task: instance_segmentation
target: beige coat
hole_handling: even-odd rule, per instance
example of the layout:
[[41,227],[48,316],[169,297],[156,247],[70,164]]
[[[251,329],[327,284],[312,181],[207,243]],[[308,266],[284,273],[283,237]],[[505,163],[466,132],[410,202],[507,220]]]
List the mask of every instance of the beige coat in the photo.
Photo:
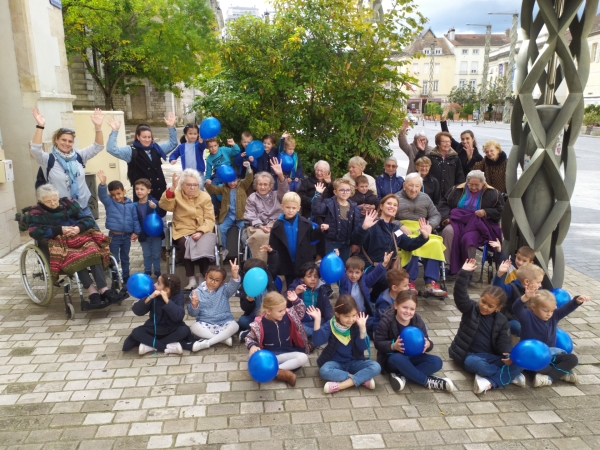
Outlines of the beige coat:
[[198,190],[196,197],[187,197],[181,189],[174,190],[175,197],[168,199],[166,195],[168,191],[163,194],[159,202],[159,206],[164,210],[173,212],[173,239],[177,240],[182,237],[191,235],[197,232],[201,232],[205,233],[214,232],[215,220],[214,209],[211,200],[210,195],[203,191]]

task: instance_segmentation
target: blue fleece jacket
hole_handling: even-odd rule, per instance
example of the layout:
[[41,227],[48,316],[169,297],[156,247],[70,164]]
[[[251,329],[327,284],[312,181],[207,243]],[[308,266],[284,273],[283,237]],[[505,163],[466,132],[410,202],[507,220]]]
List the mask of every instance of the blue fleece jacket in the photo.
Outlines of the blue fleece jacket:
[[[365,300],[365,311],[371,318],[374,314],[372,305],[370,301],[370,290],[381,277],[387,272],[386,267],[380,264],[367,274],[363,274],[359,280],[361,292]],[[351,294],[352,283],[345,272],[339,282],[339,294]]]
[[98,188],[98,196],[100,200],[104,205],[106,210],[106,220],[105,225],[107,229],[111,231],[130,234],[131,233],[140,234],[142,230],[139,220],[136,204],[133,203],[131,199],[125,197],[125,203],[115,202],[108,193],[107,185],[100,184]]
[[203,142],[201,143],[197,141],[195,144],[196,167],[189,167],[186,165],[185,150],[186,143],[181,144],[170,154],[169,158],[169,162],[176,160],[179,158],[181,158],[182,169],[191,168],[203,173],[205,172],[204,152],[206,149],[206,144]]
[[[353,347],[352,342],[347,345],[343,345],[340,341],[335,348],[332,358],[328,361],[335,361],[343,364],[352,362],[357,359],[353,355]],[[313,344],[318,347],[327,343],[332,333],[331,328],[330,321],[323,323],[319,329],[314,331],[312,338]],[[354,345],[359,351],[363,352],[367,349],[368,335],[361,339],[359,334],[354,341]]]
[[375,310],[373,324],[373,329],[376,329],[381,319],[392,306],[394,302],[389,293],[389,288],[382,292],[377,299],[375,305]]
[[188,314],[193,317],[199,322],[204,322],[215,325],[223,325],[230,321],[234,320],[233,316],[230,309],[229,298],[234,295],[241,283],[241,277],[237,281],[232,279],[229,282],[222,285],[216,290],[209,292],[204,283],[193,291],[197,293],[199,301],[197,308],[193,308],[190,301],[187,306]]
[[212,178],[213,174],[217,167],[223,165],[227,165],[232,166],[231,158],[239,154],[240,150],[239,146],[236,144],[232,147],[220,147],[215,155],[211,154],[207,157],[206,162],[206,178]]
[[377,193],[378,199],[380,200],[384,197],[389,194],[394,194],[398,192],[403,189],[404,178],[395,174],[390,176],[386,172],[376,178],[375,183],[376,183]]

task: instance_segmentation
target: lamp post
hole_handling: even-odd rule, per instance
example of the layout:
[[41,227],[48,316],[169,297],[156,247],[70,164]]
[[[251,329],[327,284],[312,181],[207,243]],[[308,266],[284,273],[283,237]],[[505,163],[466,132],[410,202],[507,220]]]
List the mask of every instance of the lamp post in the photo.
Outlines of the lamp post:
[[468,26],[482,27],[486,27],[485,49],[484,56],[483,76],[482,81],[481,87],[480,108],[480,113],[485,123],[485,112],[484,108],[487,108],[486,97],[487,99],[487,87],[489,67],[489,57],[491,41],[491,24],[465,24]]

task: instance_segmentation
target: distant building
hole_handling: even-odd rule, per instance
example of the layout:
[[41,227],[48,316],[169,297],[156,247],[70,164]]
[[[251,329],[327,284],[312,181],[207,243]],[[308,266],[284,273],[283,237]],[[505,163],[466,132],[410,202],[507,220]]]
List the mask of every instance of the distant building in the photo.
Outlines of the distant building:
[[226,21],[228,22],[239,18],[245,15],[248,15],[259,18],[261,17],[258,8],[254,6],[250,7],[240,6],[232,6],[228,8],[227,13]]

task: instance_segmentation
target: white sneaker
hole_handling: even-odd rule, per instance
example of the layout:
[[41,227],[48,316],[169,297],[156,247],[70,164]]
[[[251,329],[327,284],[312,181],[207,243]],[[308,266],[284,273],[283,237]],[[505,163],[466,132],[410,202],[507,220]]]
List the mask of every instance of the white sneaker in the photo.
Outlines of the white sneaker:
[[392,389],[396,392],[403,390],[406,384],[406,380],[405,377],[399,375],[394,373],[390,373],[389,375],[389,379]]
[[192,349],[193,352],[196,352],[201,350],[206,349],[210,347],[209,341],[207,340],[201,340],[194,342]]
[[534,388],[553,385],[552,384],[552,380],[549,376],[541,374],[539,374],[539,373],[535,375],[533,386]]
[[511,383],[520,387],[526,387],[526,380],[525,376],[521,373],[511,381]]
[[474,380],[474,385],[473,390],[475,394],[485,394],[486,390],[491,390],[493,386],[492,385],[489,380],[476,374]]
[[245,343],[245,339],[249,332],[249,330],[244,330],[240,332],[238,336],[240,343]]
[[572,372],[569,372],[560,378],[560,380],[570,383],[577,384],[578,382],[578,378],[576,374]]
[[181,345],[178,341],[177,343],[171,343],[167,344],[164,353],[167,354],[183,354],[183,350]]
[[425,386],[429,389],[436,390],[444,390],[449,392],[453,392],[457,390],[456,386],[453,383],[449,378],[442,378],[433,376],[429,376]]
[[441,288],[437,282],[433,281],[430,283],[432,284],[426,285],[426,291],[427,293],[436,297],[442,297],[447,296],[447,292],[442,289]]
[[195,289],[198,285],[196,281],[195,277],[189,281],[188,285],[183,288],[185,290],[191,290]]
[[139,350],[138,351],[139,355],[143,355],[150,352],[156,351],[156,349],[152,347],[148,346],[144,344],[140,344],[139,346]]
[[226,345],[230,347],[232,347],[233,343],[233,341],[232,337],[227,338],[225,341],[222,342]]
[[363,386],[371,390],[374,390],[375,388],[375,381],[372,377],[371,379],[366,381],[362,383],[362,387]]

